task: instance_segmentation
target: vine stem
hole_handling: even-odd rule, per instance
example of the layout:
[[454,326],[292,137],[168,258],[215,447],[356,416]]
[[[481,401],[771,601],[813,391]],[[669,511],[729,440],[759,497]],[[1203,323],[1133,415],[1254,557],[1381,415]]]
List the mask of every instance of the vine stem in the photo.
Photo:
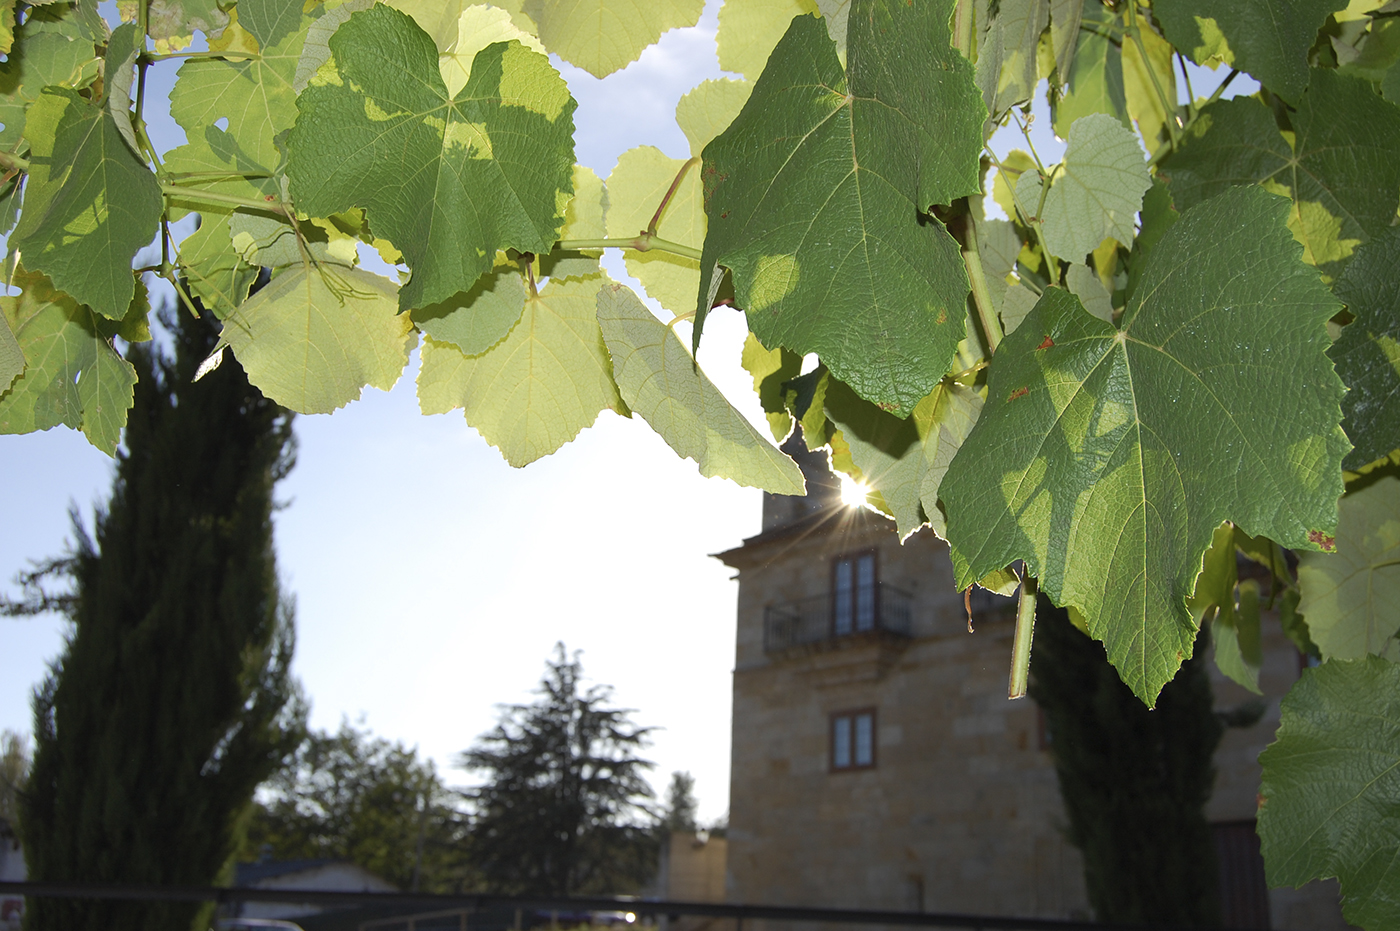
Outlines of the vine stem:
[[660,219],[664,211],[669,204],[683,179],[691,167],[700,162],[700,158],[693,156],[682,165],[662,199],[652,217],[645,232],[655,237]]
[[976,5],[970,0],[957,0],[954,15],[954,42],[957,49],[969,62],[973,60],[974,11]]
[[250,52],[244,52],[233,50],[201,51],[161,53],[143,52],[139,58],[146,64],[176,59],[207,59],[236,60],[241,61],[261,58],[261,54]]
[[15,170],[22,171],[28,171],[30,167],[30,161],[21,157],[7,152],[0,152],[0,168],[7,172]]
[[225,204],[238,207],[290,216],[288,205],[275,201],[261,201],[184,187],[169,183],[160,183],[159,187],[163,194],[174,197],[180,197],[212,204]]
[[1037,579],[1028,573],[1021,580],[1009,683],[1008,696],[1012,700],[1022,698],[1027,694],[1028,682],[1038,589]]
[[[1215,89],[1207,100],[1199,108],[1193,107],[1191,114],[1186,123],[1182,128],[1182,137],[1188,133],[1204,109],[1220,99],[1227,87],[1241,72],[1237,69],[1233,69]],[[1178,147],[1169,140],[1163,143],[1150,158],[1148,162],[1148,168],[1153,167]]]
[[996,317],[980,256],[977,227],[973,215],[969,212],[966,217],[966,227],[965,242],[962,253],[968,274],[975,307],[986,339],[989,356],[995,352],[1004,335],[1002,328]]
[[556,248],[569,251],[610,248],[628,248],[639,252],[658,251],[667,252],[698,261],[702,258],[702,251],[692,247],[662,239],[654,234],[644,231],[634,238],[612,238],[561,240],[556,244]]

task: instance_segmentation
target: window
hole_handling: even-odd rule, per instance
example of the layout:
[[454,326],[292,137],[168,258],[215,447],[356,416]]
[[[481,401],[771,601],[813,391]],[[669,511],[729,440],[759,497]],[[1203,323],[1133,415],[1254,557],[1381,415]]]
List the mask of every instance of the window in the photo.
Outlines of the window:
[[875,762],[875,709],[836,713],[831,716],[830,744],[831,748],[830,766],[833,771],[874,768]]
[[875,552],[868,552],[836,558],[833,565],[832,586],[832,627],[833,637],[874,630],[876,624],[876,569]]

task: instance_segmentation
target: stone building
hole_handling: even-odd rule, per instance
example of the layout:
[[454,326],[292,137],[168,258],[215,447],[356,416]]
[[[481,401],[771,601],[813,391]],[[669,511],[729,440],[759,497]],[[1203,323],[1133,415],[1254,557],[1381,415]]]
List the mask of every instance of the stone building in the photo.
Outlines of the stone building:
[[[1067,918],[1090,918],[1079,852],[1063,838],[1065,817],[1041,715],[1032,700],[1007,700],[1015,602],[981,593],[972,599],[975,633],[970,631],[963,595],[956,591],[946,545],[925,529],[900,544],[891,522],[873,512],[841,505],[838,485],[818,456],[803,460],[810,493],[805,497],[765,496],[761,532],[717,557],[736,570],[739,585],[726,891],[731,902]],[[1265,890],[1253,823],[1260,772],[1255,759],[1278,725],[1278,700],[1300,673],[1298,655],[1276,625],[1266,624],[1262,681],[1269,707],[1255,727],[1229,730],[1217,753],[1218,783],[1207,814],[1215,825],[1229,927],[1342,928],[1335,890],[1317,883],[1304,890]],[[1255,697],[1216,673],[1217,709],[1232,708]]]

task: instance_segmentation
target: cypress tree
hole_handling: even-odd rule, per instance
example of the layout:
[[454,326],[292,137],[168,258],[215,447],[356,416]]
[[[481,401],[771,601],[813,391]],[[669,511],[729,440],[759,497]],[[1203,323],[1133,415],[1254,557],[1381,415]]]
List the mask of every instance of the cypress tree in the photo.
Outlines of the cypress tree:
[[1192,656],[1161,692],[1155,710],[1149,710],[1118,677],[1100,644],[1073,627],[1066,612],[1042,597],[1038,605],[1030,693],[1045,713],[1061,793],[1069,819],[1069,840],[1083,852],[1087,894],[1100,922],[1211,927],[1220,925],[1220,899],[1213,836],[1203,810],[1214,784],[1213,754],[1224,728],[1213,708],[1213,696],[1204,660],[1209,635],[1203,629]]
[[[109,503],[96,514],[94,539],[75,521],[76,542],[68,557],[48,563],[47,572],[69,576],[73,589],[58,599],[40,592],[30,576],[31,608],[61,605],[72,620],[65,649],[34,696],[35,752],[20,816],[30,879],[207,885],[226,877],[239,846],[254,790],[295,746],[302,728],[303,705],[288,671],[294,641],[290,603],[280,596],[272,544],[273,487],[292,465],[291,415],[262,397],[232,358],[196,384],[193,374],[216,343],[212,322],[183,314],[165,321],[175,347],[171,359],[149,344],[131,346],[129,357],[140,376]],[[24,926],[31,931],[188,931],[208,927],[209,905],[34,898],[29,903]]]

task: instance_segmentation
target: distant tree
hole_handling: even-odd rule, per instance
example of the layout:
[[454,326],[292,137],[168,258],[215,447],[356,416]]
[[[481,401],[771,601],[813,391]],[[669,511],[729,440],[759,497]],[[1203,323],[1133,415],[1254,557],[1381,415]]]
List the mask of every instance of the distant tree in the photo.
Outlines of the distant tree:
[[17,827],[19,795],[25,785],[30,764],[30,757],[27,738],[23,735],[7,730],[0,734],[0,821],[12,830]]
[[262,787],[248,835],[250,853],[283,859],[330,858],[351,861],[408,891],[461,892],[478,884],[468,864],[463,845],[465,817],[453,804],[457,796],[445,788],[431,760],[419,760],[416,750],[357,729],[344,721],[337,733],[310,732],[292,759]]
[[485,778],[481,785],[464,793],[472,805],[472,854],[490,892],[554,895],[632,893],[651,877],[656,865],[655,819],[646,804],[654,796],[644,774],[653,764],[636,756],[649,742],[651,728],[635,726],[630,719],[631,710],[609,707],[611,687],[597,685],[584,689],[582,668],[577,651],[571,659],[560,642],[539,686],[536,703],[505,706],[499,724],[460,757],[461,765]]
[[[169,359],[150,343],[132,346],[128,355],[139,376],[110,500],[97,515],[93,539],[74,520],[75,548],[26,577],[26,599],[4,607],[11,614],[61,607],[72,621],[65,648],[34,697],[36,751],[19,812],[30,879],[209,885],[227,874],[242,837],[255,787],[275,770],[301,737],[301,705],[289,668],[293,647],[292,608],[279,592],[272,540],[273,487],[292,465],[291,415],[262,397],[233,359],[195,384],[194,371],[216,344],[216,323],[183,313],[165,320],[175,353]],[[24,918],[29,931],[183,931],[208,927],[208,907],[191,903],[151,903],[34,898]],[[72,581],[69,592],[51,596],[40,583],[61,576]]]
[[666,831],[679,832],[693,832],[698,829],[697,814],[698,804],[694,794],[695,779],[690,772],[674,771],[668,787],[662,824]]
[[1203,630],[1193,653],[1160,694],[1155,710],[1147,709],[1106,661],[1104,647],[1073,627],[1066,612],[1042,597],[1038,605],[1030,693],[1045,713],[1060,789],[1069,819],[1069,839],[1082,851],[1088,896],[1099,922],[1209,927],[1220,925],[1220,899],[1213,837],[1204,812],[1215,778],[1212,756],[1224,729],[1213,709],[1213,696],[1205,664],[1207,634]]

